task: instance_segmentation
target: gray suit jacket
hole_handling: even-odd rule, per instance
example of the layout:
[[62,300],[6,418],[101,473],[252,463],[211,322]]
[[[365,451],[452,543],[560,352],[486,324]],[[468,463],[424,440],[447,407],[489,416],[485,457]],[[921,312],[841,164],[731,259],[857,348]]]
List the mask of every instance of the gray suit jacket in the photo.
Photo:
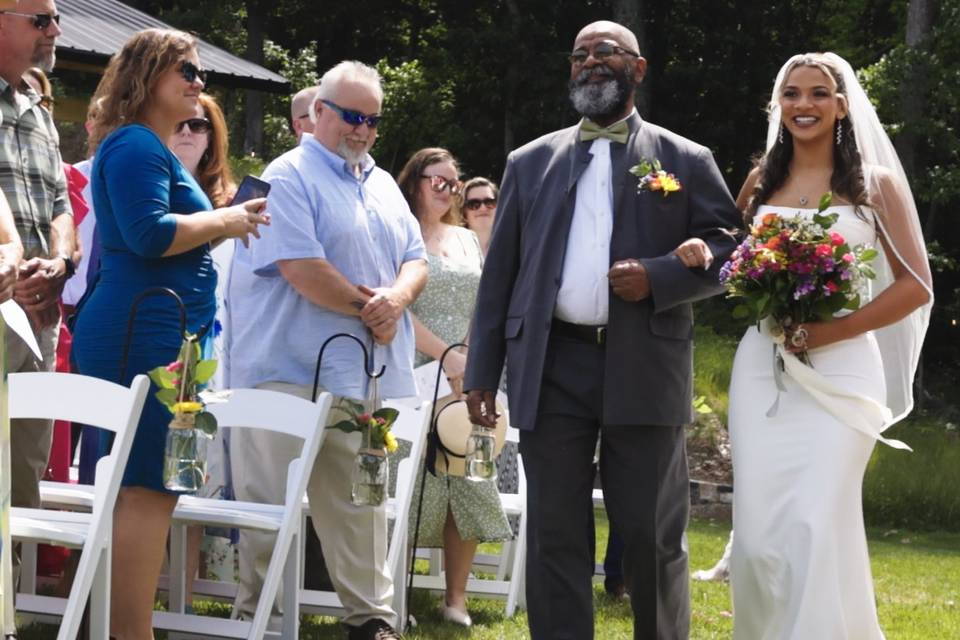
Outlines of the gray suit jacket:
[[[735,240],[725,231],[741,227],[741,219],[709,150],[658,126],[645,122],[635,113],[628,119],[630,134],[626,144],[610,144],[614,201],[610,263],[629,258],[640,259],[647,269],[653,295],[641,302],[626,302],[611,292],[607,333],[603,417],[606,424],[679,425],[691,421],[693,302],[719,293],[718,270],[735,246]],[[547,345],[574,207],[577,181],[590,160],[590,142],[580,142],[576,125],[546,135],[512,152],[507,160],[495,225],[478,293],[465,380],[465,389],[497,389],[505,358],[512,425],[524,430],[534,429]],[[655,159],[680,180],[683,190],[668,195],[637,191],[638,179],[627,170],[644,159]],[[715,261],[709,271],[687,269],[671,252],[689,237],[700,237],[710,245]]]

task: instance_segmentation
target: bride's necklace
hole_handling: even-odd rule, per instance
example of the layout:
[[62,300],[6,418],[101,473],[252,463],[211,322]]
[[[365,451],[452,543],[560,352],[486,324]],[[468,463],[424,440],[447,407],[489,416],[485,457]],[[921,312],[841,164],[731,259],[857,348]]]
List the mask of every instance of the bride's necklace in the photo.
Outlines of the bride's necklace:
[[802,207],[807,205],[809,201],[809,200],[807,196],[800,196],[799,199],[799,203]]

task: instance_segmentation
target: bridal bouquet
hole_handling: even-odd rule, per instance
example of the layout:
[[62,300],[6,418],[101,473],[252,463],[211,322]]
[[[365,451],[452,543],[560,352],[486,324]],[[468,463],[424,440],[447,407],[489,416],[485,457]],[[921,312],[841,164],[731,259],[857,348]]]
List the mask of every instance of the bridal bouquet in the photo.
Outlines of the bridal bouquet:
[[[868,263],[877,256],[877,251],[866,245],[850,246],[841,234],[830,230],[840,214],[824,214],[831,202],[831,194],[827,193],[821,199],[817,213],[810,220],[798,213],[790,218],[771,213],[764,215],[721,268],[720,278],[730,297],[742,299],[733,312],[734,317],[756,323],[768,318],[772,320],[771,332],[778,343],[784,342],[787,331],[805,322],[830,320],[841,309],[855,310],[861,305],[860,294],[866,280],[876,275]],[[802,348],[805,336],[800,329],[799,341],[793,334],[794,345]]]

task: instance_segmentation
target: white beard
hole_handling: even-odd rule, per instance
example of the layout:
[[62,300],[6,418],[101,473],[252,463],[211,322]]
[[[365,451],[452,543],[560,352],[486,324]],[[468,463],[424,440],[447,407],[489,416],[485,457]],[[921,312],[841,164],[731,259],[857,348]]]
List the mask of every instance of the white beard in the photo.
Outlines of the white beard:
[[575,110],[582,115],[591,118],[607,115],[616,111],[622,106],[623,99],[616,78],[610,77],[606,80],[596,84],[582,84],[573,87],[570,92],[570,99]]

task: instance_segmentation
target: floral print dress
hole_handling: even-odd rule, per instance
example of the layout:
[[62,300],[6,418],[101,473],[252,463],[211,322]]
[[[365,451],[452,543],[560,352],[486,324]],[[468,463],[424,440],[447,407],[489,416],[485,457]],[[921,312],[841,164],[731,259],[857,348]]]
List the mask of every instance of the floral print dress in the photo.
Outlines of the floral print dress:
[[[501,506],[496,482],[471,482],[461,476],[433,475],[428,472],[426,476],[419,535],[417,542],[418,547],[443,547],[443,530],[448,510],[452,513],[461,539],[484,542],[502,541],[513,537],[513,533]],[[410,309],[420,322],[447,344],[462,342],[467,335],[474,308],[483,259],[478,239],[471,230],[455,226],[455,231],[467,257],[455,259],[444,256],[428,255],[429,275],[427,286]],[[418,474],[410,521],[410,536],[412,541],[414,533],[416,506],[420,498],[420,478]],[[433,359],[417,351],[416,367]]]

